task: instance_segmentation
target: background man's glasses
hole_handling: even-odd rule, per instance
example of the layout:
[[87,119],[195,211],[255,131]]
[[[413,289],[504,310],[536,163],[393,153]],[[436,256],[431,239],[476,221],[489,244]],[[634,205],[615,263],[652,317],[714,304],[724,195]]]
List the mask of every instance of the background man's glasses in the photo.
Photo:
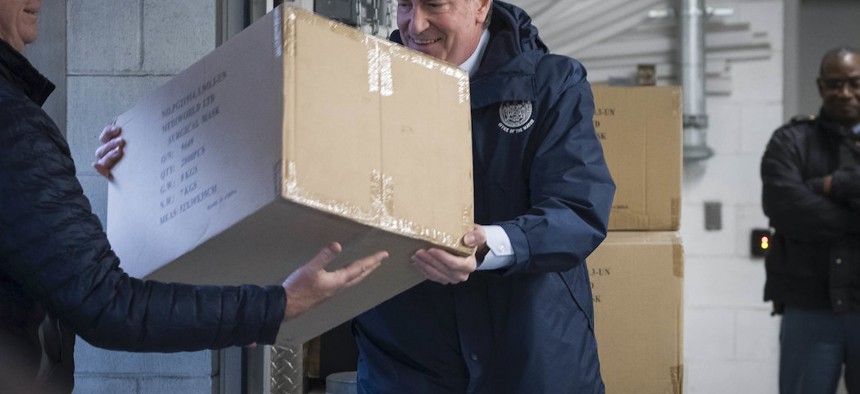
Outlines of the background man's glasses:
[[860,91],[860,76],[855,78],[844,79],[834,78],[819,78],[818,81],[820,87],[824,90],[832,92],[837,91],[842,91],[847,85],[850,91]]

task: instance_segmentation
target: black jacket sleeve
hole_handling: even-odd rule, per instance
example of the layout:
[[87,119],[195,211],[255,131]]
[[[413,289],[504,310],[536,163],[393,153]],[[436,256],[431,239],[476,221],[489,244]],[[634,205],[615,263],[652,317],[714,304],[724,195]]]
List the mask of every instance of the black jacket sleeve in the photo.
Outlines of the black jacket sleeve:
[[229,287],[168,284],[130,278],[119,266],[119,260],[112,251],[98,218],[94,215],[77,179],[68,146],[56,126],[40,108],[27,99],[0,99],[0,269],[23,287],[28,296],[41,303],[51,312],[68,324],[85,340],[99,347],[131,351],[188,351],[257,343],[273,343],[282,319],[286,300],[284,290],[279,286],[262,287],[254,286]]

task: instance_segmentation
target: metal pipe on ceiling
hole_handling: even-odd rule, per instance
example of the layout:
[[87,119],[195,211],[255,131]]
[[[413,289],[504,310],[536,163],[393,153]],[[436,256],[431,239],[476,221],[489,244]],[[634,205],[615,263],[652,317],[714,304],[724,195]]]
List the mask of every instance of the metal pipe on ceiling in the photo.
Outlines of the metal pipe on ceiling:
[[708,116],[706,111],[705,66],[705,38],[704,28],[707,11],[703,0],[681,0],[680,25],[680,31],[681,45],[680,50],[683,96],[684,160],[705,160],[713,156],[713,150],[707,146],[706,138],[708,125]]

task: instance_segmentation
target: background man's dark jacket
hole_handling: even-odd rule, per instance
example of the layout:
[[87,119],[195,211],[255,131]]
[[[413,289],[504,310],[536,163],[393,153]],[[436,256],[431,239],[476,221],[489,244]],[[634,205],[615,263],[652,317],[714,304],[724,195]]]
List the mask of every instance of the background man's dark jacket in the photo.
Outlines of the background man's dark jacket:
[[761,165],[761,175],[763,183],[763,209],[775,231],[773,243],[766,258],[767,279],[765,289],[765,300],[773,300],[776,313],[786,305],[808,308],[856,312],[860,311],[860,213],[855,205],[828,197],[808,186],[807,181],[831,174],[841,165],[860,165],[860,148],[857,137],[848,129],[831,122],[822,117],[797,119],[775,131],[765,151]]

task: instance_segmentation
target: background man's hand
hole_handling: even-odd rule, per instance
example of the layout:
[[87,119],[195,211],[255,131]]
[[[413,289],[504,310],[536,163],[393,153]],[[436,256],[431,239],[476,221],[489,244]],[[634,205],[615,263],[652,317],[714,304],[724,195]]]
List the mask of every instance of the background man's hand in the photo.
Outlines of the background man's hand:
[[120,126],[110,125],[104,128],[99,137],[99,139],[102,144],[96,151],[96,160],[92,165],[101,175],[108,179],[112,178],[111,170],[123,156],[123,148],[125,144],[125,140],[120,135],[122,130]]
[[[432,248],[428,250],[419,250],[413,255],[411,259],[413,267],[419,270],[428,279],[435,282],[443,284],[453,284],[465,281],[469,278],[469,275],[477,269],[477,260],[475,254],[465,257],[456,256],[444,250],[436,248]],[[463,239],[464,245],[480,250],[484,249],[486,241],[486,235],[484,231],[480,226],[476,226],[473,230],[464,235]]]
[[331,272],[326,271],[325,267],[335,259],[342,249],[340,244],[333,242],[324,248],[311,260],[295,271],[282,283],[287,297],[284,320],[288,320],[298,316],[305,312],[315,305],[331,297],[341,290],[353,286],[365,278],[374,270],[380,266],[383,259],[388,258],[388,253],[383,251],[355,261],[344,267]]
[[838,168],[832,175],[831,193],[835,199],[845,201],[860,198],[860,166],[852,165],[854,166],[846,166]]

